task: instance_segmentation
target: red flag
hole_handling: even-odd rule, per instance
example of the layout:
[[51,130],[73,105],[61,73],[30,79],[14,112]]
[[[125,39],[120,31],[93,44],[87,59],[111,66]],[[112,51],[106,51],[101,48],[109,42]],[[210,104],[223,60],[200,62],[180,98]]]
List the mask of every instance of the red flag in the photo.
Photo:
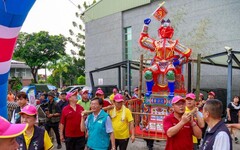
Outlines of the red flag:
[[162,6],[165,4],[163,3],[165,2],[161,3],[159,7],[154,11],[152,15],[159,21],[163,19],[167,14],[168,12],[166,8]]

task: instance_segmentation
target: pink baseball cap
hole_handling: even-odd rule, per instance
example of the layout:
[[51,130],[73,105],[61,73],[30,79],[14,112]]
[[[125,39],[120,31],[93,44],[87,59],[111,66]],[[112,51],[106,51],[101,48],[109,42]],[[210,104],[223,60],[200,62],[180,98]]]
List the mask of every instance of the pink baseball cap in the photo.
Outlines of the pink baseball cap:
[[121,94],[117,94],[114,96],[114,99],[116,102],[120,102],[124,101],[123,96]]
[[104,92],[100,89],[98,90],[97,90],[95,94],[98,95],[104,95]]
[[37,110],[35,106],[33,105],[27,105],[20,111],[22,112],[19,112],[20,115],[24,114],[32,116],[35,115],[37,115]]
[[207,94],[209,95],[213,95],[215,98],[215,93],[212,91],[211,91]]
[[117,89],[115,88],[114,87],[113,92],[117,92]]
[[187,98],[190,99],[195,100],[196,98],[195,94],[193,93],[188,93],[186,96],[186,100]]
[[89,90],[85,88],[86,89],[82,89],[82,94],[86,93],[87,91],[87,94]]
[[183,97],[179,96],[174,96],[172,100],[172,104],[174,104],[182,100],[182,101],[186,101],[185,100]]
[[69,92],[66,96],[66,100],[69,100],[70,97],[74,95],[77,95],[78,91],[77,90],[73,92]]
[[199,95],[200,97],[204,97],[204,96],[201,92]]
[[138,87],[137,87],[133,89],[135,90],[133,91],[138,91]]
[[27,129],[28,125],[29,124],[13,124],[9,123],[6,119],[0,116],[0,138],[11,138],[16,137],[20,135]]

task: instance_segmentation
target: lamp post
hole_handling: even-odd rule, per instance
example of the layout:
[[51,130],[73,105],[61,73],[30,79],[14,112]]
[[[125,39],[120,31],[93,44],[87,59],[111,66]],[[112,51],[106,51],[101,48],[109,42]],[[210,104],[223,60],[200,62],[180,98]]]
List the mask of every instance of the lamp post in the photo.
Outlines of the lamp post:
[[228,73],[227,88],[227,103],[228,105],[231,101],[232,97],[232,48],[227,46],[223,47],[226,49],[228,58],[227,62],[228,64]]

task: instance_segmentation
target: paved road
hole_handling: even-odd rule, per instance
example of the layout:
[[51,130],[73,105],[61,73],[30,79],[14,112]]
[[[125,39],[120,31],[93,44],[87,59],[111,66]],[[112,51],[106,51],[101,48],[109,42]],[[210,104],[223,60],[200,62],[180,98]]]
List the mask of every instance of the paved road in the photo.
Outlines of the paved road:
[[[133,143],[129,143],[128,148],[127,150],[148,150],[147,145],[146,147],[146,142],[144,140],[140,139],[135,139],[137,140]],[[165,141],[161,141],[157,142],[155,140],[154,145],[154,146],[153,150],[164,150],[165,146]],[[235,144],[233,141],[233,150],[240,150],[240,142],[239,144]],[[237,136],[240,140],[240,129],[237,133]],[[54,142],[55,147],[54,150],[57,150],[56,146],[57,146],[56,142]],[[60,150],[65,150],[64,144],[63,143],[63,148]]]

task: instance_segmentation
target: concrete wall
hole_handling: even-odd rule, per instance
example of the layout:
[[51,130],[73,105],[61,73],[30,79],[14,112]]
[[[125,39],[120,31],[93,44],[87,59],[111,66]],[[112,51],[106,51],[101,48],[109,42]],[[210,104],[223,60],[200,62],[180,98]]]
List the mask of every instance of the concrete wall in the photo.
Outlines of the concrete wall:
[[[215,1],[203,0],[178,0],[176,1],[166,1],[165,6],[169,12],[166,18],[170,19],[175,29],[175,34],[173,39],[179,39],[181,43],[193,49],[193,53],[192,57],[196,58],[197,53],[201,53],[204,56],[225,51],[224,46],[229,46],[236,50],[240,51],[239,47],[240,39],[240,32],[239,28],[240,24],[240,0],[219,0]],[[132,27],[133,45],[133,60],[139,59],[141,53],[144,53],[145,57],[151,58],[150,52],[146,51],[139,47],[138,40],[143,24],[143,20],[148,17],[157,7],[160,1],[156,1],[151,4],[139,7],[91,21],[86,24],[86,66],[87,84],[89,85],[89,81],[88,72],[96,68],[105,66],[122,61],[123,47],[123,28],[130,26]],[[227,76],[227,68],[203,66],[201,76],[201,87],[215,88],[218,87],[226,88]],[[109,71],[99,72],[95,77],[95,84],[98,78],[104,78],[104,84],[117,84],[117,71],[111,70]],[[157,32],[160,22],[152,18],[149,30],[151,37],[158,39]],[[239,88],[236,84],[240,82],[239,71],[234,71],[234,93],[239,93]],[[139,74],[137,71],[133,73],[133,87],[138,85]],[[196,75],[196,70],[193,74]],[[194,85],[197,82],[193,81]]]
[[[114,63],[117,63],[122,61],[122,13],[120,12],[113,15],[105,17],[104,18],[89,22],[86,25],[86,75],[87,85],[90,85],[89,75],[89,71],[102,67],[110,65]],[[103,84],[106,85],[117,85],[117,69],[112,69],[114,70],[110,70],[102,72],[94,73],[95,86],[96,84],[97,86],[98,78],[103,78]]]

